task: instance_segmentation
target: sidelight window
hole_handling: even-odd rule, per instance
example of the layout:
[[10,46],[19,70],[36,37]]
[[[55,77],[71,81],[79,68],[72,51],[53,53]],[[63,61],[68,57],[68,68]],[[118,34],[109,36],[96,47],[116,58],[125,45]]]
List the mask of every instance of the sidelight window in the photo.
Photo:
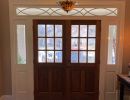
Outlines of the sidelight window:
[[18,25],[16,26],[17,28],[17,64],[26,64],[26,42],[25,29],[25,25]]
[[116,36],[117,38],[117,25],[109,25],[109,31],[108,44],[108,56],[107,63],[110,64],[116,64],[116,53],[117,43],[116,39],[117,41]]

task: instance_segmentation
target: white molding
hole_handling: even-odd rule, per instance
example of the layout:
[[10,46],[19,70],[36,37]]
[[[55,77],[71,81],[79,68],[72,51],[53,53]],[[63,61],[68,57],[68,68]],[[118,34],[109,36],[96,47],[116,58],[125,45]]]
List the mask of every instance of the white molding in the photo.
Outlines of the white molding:
[[[54,0],[49,0],[50,2],[47,1],[47,0],[43,2],[43,0],[30,0],[31,2],[26,1],[28,0],[16,0],[12,1],[14,0],[9,0],[10,2],[10,4],[15,5],[19,5],[30,6],[28,5],[33,6],[37,5],[42,6],[57,6],[56,3],[56,1]],[[99,1],[95,0],[77,0],[78,4],[79,3],[81,4],[79,5],[86,6],[90,5],[89,6],[91,5],[95,6],[96,5],[105,5],[103,4],[112,5],[113,4],[114,5],[121,4],[125,2],[126,1],[122,1],[112,0],[111,2],[108,0],[106,0],[102,1],[104,0]]]
[[1,96],[0,100],[13,100],[11,95],[4,95],[2,96]]
[[[28,7],[37,6],[44,6],[42,5],[49,7],[49,4],[52,8],[53,4],[55,7],[55,0],[49,0],[53,2],[51,2],[45,1],[43,5],[43,0],[9,0],[10,20],[10,31],[11,49],[11,59],[12,83],[12,94],[14,99],[12,99],[12,97],[8,95],[5,95],[0,98],[0,100],[17,100],[17,98],[21,98],[20,99],[24,98],[24,100],[35,100],[33,99],[34,83],[33,77],[34,75],[32,58],[33,59],[32,51],[33,49],[32,38],[32,34],[30,33],[33,33],[31,28],[32,24],[32,19],[90,19],[95,19],[105,21],[111,21],[115,20],[111,17],[107,18],[101,17],[103,18],[95,17],[86,17],[86,16],[81,18],[77,17],[68,17],[66,16],[63,18],[63,16],[61,17],[40,17],[21,17],[15,16],[15,7],[24,6],[30,6]],[[15,32],[15,24],[13,24],[18,22],[16,21],[25,22],[29,27],[27,31],[31,34],[28,34],[28,41],[29,39],[28,44],[29,44],[28,48],[29,48],[27,52],[28,52],[28,64],[25,66],[24,67],[16,64],[16,51]],[[104,52],[106,48],[102,45],[102,49],[104,49],[100,52],[103,53],[103,58],[100,59],[104,62],[102,62],[102,65],[100,65],[100,87],[99,85],[100,91],[100,96],[99,100],[105,100],[104,91],[105,93],[105,80],[106,82],[105,75],[106,77],[105,73],[107,72],[107,67],[105,64],[104,57],[106,57],[106,52]],[[95,7],[100,5],[107,6],[112,5],[110,6],[118,7],[121,9],[122,9],[121,12],[123,12],[125,5],[124,7],[125,2],[123,1],[116,1],[114,0],[110,2],[111,1],[100,1],[102,2],[97,1],[93,1],[85,2],[88,0],[81,0],[80,5],[85,6],[90,5]],[[22,92],[23,91],[15,91],[20,89],[18,88],[20,87],[16,87],[17,82],[16,81],[18,75],[17,72],[19,71],[25,71],[27,75],[28,80],[26,86],[29,88],[24,88],[27,93],[27,95]],[[120,53],[120,62],[119,66],[121,67],[114,67],[122,69],[121,64],[122,66],[122,48],[123,44],[121,42]],[[124,14],[121,13],[121,19],[124,19]],[[124,26],[124,21],[121,21],[120,25]],[[102,39],[106,39],[103,34],[102,36]],[[124,33],[123,28],[120,33]],[[102,34],[104,33],[108,33],[105,31],[103,31]],[[120,20],[120,16],[116,18]],[[106,24],[105,22],[103,26],[107,25]],[[121,37],[123,37],[123,34],[121,34]],[[33,2],[28,2],[28,1],[32,1]],[[17,93],[19,94],[21,95],[17,95]],[[122,5],[123,6],[123,10],[122,7]],[[103,44],[105,44],[104,42]],[[114,71],[116,71],[115,69]],[[21,87],[20,88],[21,90]]]

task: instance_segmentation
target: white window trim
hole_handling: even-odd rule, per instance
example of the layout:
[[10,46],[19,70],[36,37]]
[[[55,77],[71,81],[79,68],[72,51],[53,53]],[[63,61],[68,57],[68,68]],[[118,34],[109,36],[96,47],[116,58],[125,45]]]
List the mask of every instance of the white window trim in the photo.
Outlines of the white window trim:
[[[42,17],[44,16],[28,16],[30,17],[22,16],[16,16],[16,7],[24,6],[27,7],[36,7],[36,5],[39,5],[39,7],[43,6],[49,7],[47,1],[43,2],[39,0],[40,1],[33,0],[33,2],[29,3],[26,2],[26,0],[23,0],[23,2],[19,2],[19,0],[9,0],[10,16],[10,29],[11,53],[11,61],[12,79],[12,92],[13,100],[15,100],[21,96],[18,95],[22,95],[22,97],[27,99],[33,100],[33,92],[34,88],[33,83],[33,61],[33,47],[32,40],[33,42],[32,35],[33,31],[32,30],[32,20],[35,19],[71,19],[75,20],[76,19],[83,20],[87,19],[92,20],[102,20],[102,28],[108,22],[114,20],[115,18],[111,17],[103,17],[93,16],[95,17],[84,16],[81,18],[80,18],[77,16],[71,16],[73,17],[68,16],[62,17],[58,17],[54,16],[54,17],[49,16]],[[118,24],[120,28],[119,40],[119,49],[118,51],[119,55],[117,55],[119,59],[118,60],[118,65],[117,63],[118,68],[118,70],[116,66],[115,68],[117,72],[117,73],[121,73],[122,65],[123,49],[123,43],[124,25],[124,20],[125,6],[125,2],[123,1],[101,1],[91,1],[85,2],[87,1],[81,1],[81,5],[88,4],[84,6],[96,5],[95,6],[95,7],[99,7],[101,5],[107,7],[115,7],[119,8],[119,15],[118,17],[117,15],[116,20],[120,22]],[[27,27],[28,25],[27,35],[28,33],[27,37],[28,41],[27,42],[28,46],[27,51],[27,60],[28,64],[24,66],[18,66],[15,61],[17,61],[16,58],[16,43],[15,39],[16,37],[14,33],[15,33],[15,26],[14,28],[15,23],[19,24],[19,22],[25,23]],[[99,89],[100,93],[99,96],[99,100],[104,100],[105,98],[105,93],[104,95],[105,89],[105,80],[106,76],[105,75],[106,71],[110,71],[108,70],[113,66],[107,67],[106,62],[105,62],[100,65],[100,72],[103,72],[101,73],[100,74],[100,82]],[[27,91],[20,91],[22,92],[17,91],[17,86],[16,88],[17,80],[17,76],[19,72],[22,72],[26,74],[28,80],[26,84],[29,87],[25,90]],[[102,34],[106,32],[104,28],[102,31]],[[55,3],[56,2],[51,2],[51,5],[54,5]],[[103,39],[104,39],[104,35],[100,38]],[[104,54],[101,56],[105,56]],[[102,57],[101,60],[103,59],[104,60]],[[106,52],[105,54],[107,54]]]

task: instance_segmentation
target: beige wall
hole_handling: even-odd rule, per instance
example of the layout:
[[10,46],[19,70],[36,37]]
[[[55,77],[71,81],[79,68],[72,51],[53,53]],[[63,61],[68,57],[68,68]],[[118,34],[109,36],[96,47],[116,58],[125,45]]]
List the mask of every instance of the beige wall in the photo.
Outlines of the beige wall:
[[[0,25],[0,98],[3,94],[3,70],[1,62],[1,48],[2,50],[1,42],[2,44],[1,39],[1,24]],[[1,15],[0,18],[1,19]],[[0,20],[0,24],[1,22]]]
[[1,0],[0,3],[0,13],[1,11],[0,18],[0,77],[1,75],[0,80],[0,88],[2,93],[0,93],[1,94],[11,94],[11,66],[10,59],[11,61],[10,56],[10,40],[9,25],[9,17],[8,4],[8,0]]
[[[1,61],[1,56],[2,52],[1,51],[2,47],[1,43],[2,45],[2,31],[1,33],[2,29],[2,26],[1,28],[2,24],[1,25],[2,22],[1,17],[2,19],[2,14],[0,14],[0,97],[3,93],[3,76],[2,72],[3,72]],[[0,4],[0,13],[1,11],[1,2]]]
[[128,64],[130,61],[130,12],[129,14],[130,6],[130,0],[126,0],[126,10],[125,23],[125,29],[124,42],[124,47],[123,51],[124,49],[123,54],[123,73],[128,73],[128,70],[129,70],[127,66],[128,66]]

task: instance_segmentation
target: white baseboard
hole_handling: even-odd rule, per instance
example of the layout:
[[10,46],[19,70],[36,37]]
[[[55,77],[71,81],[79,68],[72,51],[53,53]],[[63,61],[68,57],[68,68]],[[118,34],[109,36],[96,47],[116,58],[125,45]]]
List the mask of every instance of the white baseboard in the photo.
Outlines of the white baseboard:
[[3,95],[0,99],[1,100],[12,100],[12,96],[10,95]]

